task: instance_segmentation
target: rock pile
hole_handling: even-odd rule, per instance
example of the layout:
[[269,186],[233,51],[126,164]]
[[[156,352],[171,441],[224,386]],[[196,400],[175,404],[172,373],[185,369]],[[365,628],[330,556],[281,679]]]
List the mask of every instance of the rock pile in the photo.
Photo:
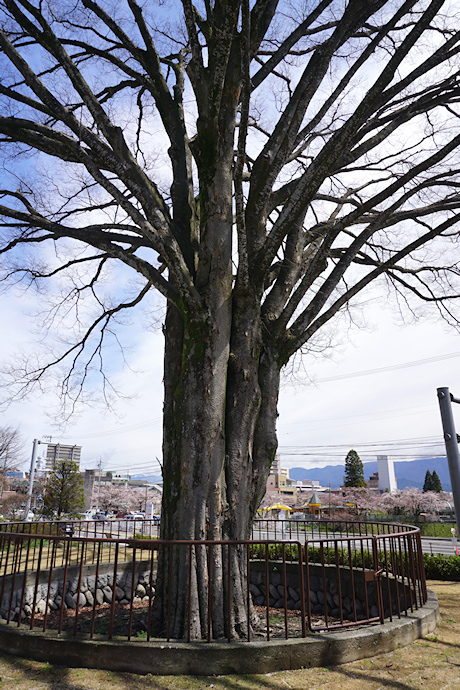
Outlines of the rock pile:
[[[86,606],[101,605],[105,603],[111,603],[114,595],[112,574],[100,574],[96,580],[95,574],[81,577],[80,588],[78,577],[72,577],[67,580],[64,595],[63,590],[64,580],[52,582],[50,586],[46,583],[39,584],[35,597],[35,612],[39,614],[45,614],[48,604],[48,611],[55,611],[61,608],[63,595],[64,599],[63,609],[82,608]],[[7,618],[10,607],[10,620],[17,620],[22,607],[21,619],[30,618],[33,611],[35,587],[30,585],[25,587],[22,593],[22,587],[14,590],[8,599],[4,598],[0,612],[3,619]],[[150,571],[144,571],[136,574],[134,588],[134,602],[147,601],[154,593],[154,577],[150,586]],[[132,594],[132,575],[130,570],[118,574],[115,586],[115,601],[124,604],[130,603]]]

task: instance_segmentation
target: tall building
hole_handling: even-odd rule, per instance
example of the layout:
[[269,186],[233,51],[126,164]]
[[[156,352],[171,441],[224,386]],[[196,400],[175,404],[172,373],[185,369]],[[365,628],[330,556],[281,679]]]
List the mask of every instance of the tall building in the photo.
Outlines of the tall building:
[[391,493],[397,491],[397,485],[394,468],[394,462],[386,456],[377,456],[378,468],[378,488],[382,491],[388,491]]
[[289,468],[281,468],[280,456],[276,455],[271,467],[266,488],[268,492],[273,491],[296,498],[297,496],[297,482],[289,477]]
[[281,463],[279,454],[276,454],[271,466],[270,470],[271,474],[276,475],[280,474]]
[[81,447],[76,445],[54,444],[48,444],[47,450],[45,470],[47,473],[52,471],[55,464],[58,460],[72,460],[80,467],[81,455]]

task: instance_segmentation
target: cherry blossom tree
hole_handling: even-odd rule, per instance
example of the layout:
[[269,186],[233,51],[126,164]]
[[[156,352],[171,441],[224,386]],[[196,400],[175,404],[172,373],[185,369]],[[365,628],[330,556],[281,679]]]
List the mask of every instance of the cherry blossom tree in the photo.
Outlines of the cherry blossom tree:
[[150,490],[147,494],[145,487],[134,488],[113,484],[111,485],[103,486],[99,489],[97,486],[93,487],[92,505],[98,504],[100,508],[106,511],[118,511],[123,510],[128,511],[141,511],[145,510],[146,503],[152,503],[157,511],[161,504],[161,496],[158,492]]

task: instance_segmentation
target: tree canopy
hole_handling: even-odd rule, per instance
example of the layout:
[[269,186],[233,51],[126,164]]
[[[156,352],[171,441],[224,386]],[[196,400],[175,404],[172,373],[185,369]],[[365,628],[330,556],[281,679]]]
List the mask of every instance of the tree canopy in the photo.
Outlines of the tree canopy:
[[441,482],[437,473],[434,469],[433,473],[427,470],[425,477],[423,488],[423,492],[425,493],[430,491],[440,493],[443,491]]
[[359,456],[355,450],[350,450],[347,455],[345,461],[345,476],[344,487],[362,487],[366,488],[367,486],[364,476],[363,464]]
[[434,470],[432,474],[432,490],[437,493],[441,493],[443,491],[441,482],[438,475],[436,471]]
[[47,479],[43,501],[43,514],[50,516],[57,515],[58,518],[65,514],[71,514],[76,512],[84,507],[84,501],[83,480],[78,465],[74,461],[63,459],[56,462]]
[[[43,289],[48,280],[58,293],[44,326],[59,331],[44,360],[18,358],[9,375],[17,397],[44,383],[53,366],[61,367],[60,392],[74,404],[84,397],[85,385],[97,385],[104,396],[111,390],[102,363],[103,344],[117,342],[116,324],[128,313],[153,312],[152,292],[160,293],[166,302],[165,320],[162,537],[186,539],[247,539],[277,447],[276,420],[281,370],[297,356],[324,347],[345,318],[354,323],[353,307],[372,295],[372,285],[395,296],[400,310],[431,306],[449,321],[458,324],[452,301],[459,296],[457,251],[459,207],[459,13],[455,3],[439,0],[322,0],[293,3],[288,0],[191,0],[139,3],[135,0],[0,0],[0,139],[2,159],[0,218],[3,285],[19,284]],[[178,575],[171,605],[175,613],[172,637],[182,636],[187,608],[180,579],[185,570],[177,560],[171,570]],[[165,624],[161,558],[156,598],[158,627]],[[206,603],[200,602],[191,636],[204,634]],[[227,634],[222,613],[212,620],[214,635]],[[232,634],[246,623],[236,600]],[[198,581],[204,581],[206,565],[201,563]],[[235,568],[244,578],[242,561]]]
[[423,488],[423,493],[425,493],[429,491],[432,491],[433,482],[432,475],[429,469],[426,472]]
[[24,454],[24,440],[18,427],[14,427],[10,425],[0,427],[0,473],[4,475],[5,472],[17,469],[18,465],[22,462]]

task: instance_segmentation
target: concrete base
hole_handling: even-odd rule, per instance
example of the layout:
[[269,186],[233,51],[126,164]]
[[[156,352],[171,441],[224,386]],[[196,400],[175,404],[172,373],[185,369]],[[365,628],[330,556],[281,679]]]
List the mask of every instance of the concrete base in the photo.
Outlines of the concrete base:
[[301,639],[266,641],[219,643],[195,642],[191,643],[158,641],[151,642],[139,641],[85,639],[69,635],[26,630],[0,621],[0,650],[6,653],[73,667],[95,668],[145,674],[149,673],[161,675],[209,675],[263,673],[307,667],[336,665],[392,651],[406,645],[436,629],[440,620],[439,605],[434,593],[428,590],[428,601],[423,608],[391,623],[378,624],[334,632],[316,633]]

